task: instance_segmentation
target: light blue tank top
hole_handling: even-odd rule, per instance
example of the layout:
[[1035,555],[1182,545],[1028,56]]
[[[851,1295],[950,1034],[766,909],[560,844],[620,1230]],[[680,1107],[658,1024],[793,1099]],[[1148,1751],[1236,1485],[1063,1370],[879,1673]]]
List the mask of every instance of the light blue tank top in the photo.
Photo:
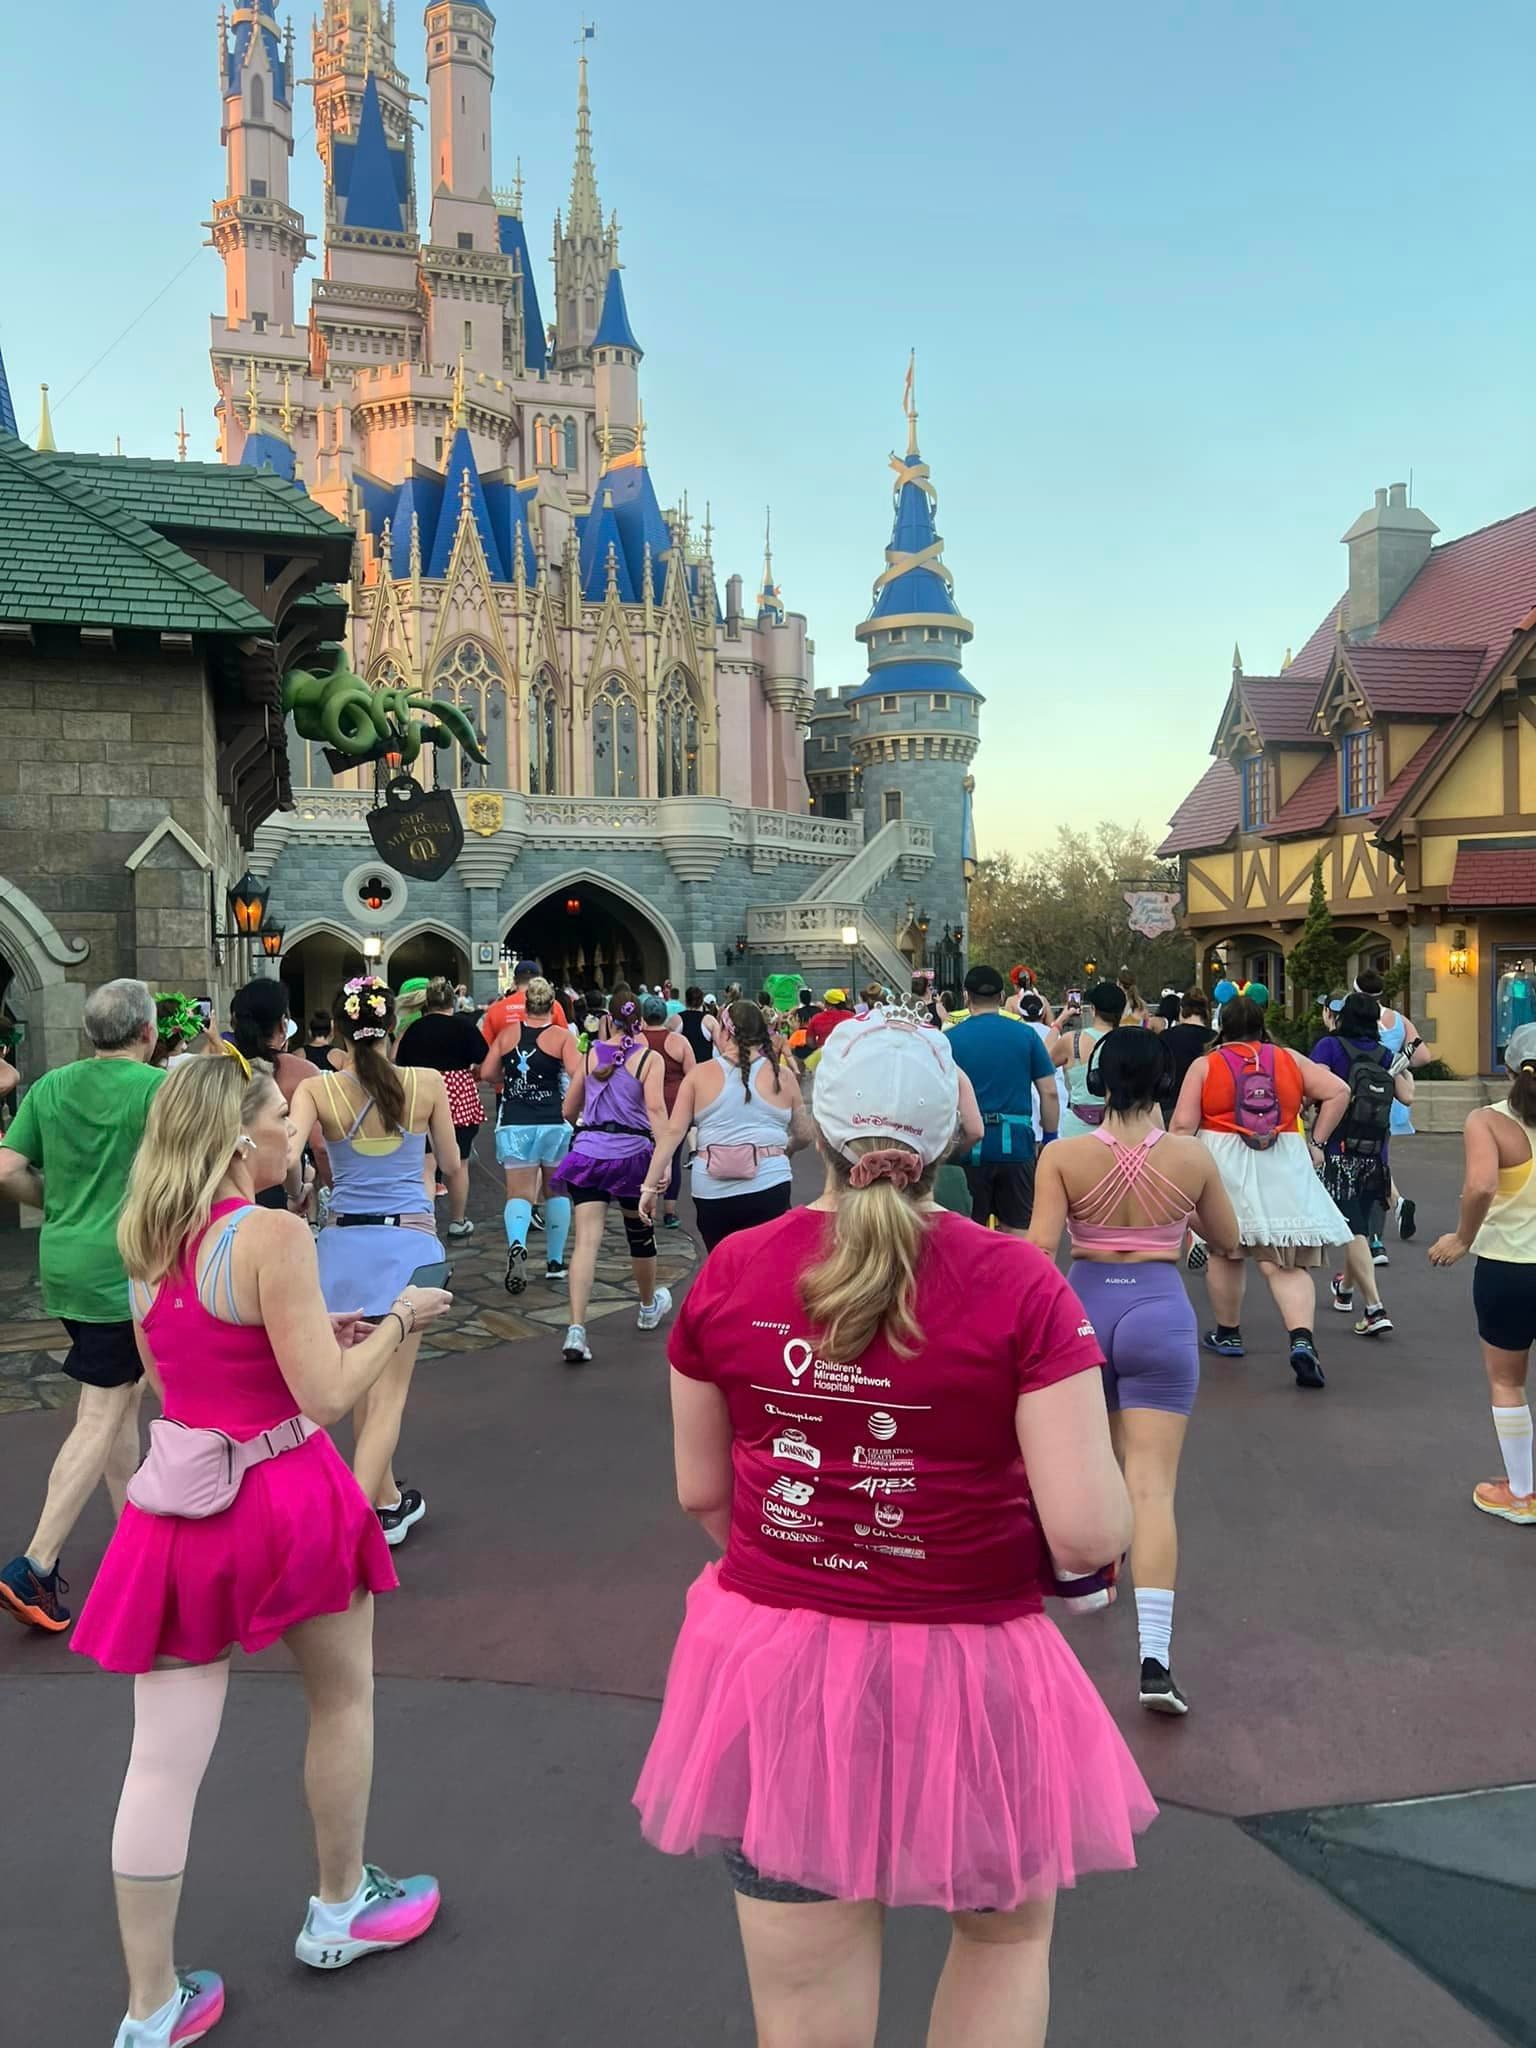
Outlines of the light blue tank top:
[[[366,1097],[343,1138],[328,1140],[333,1180],[331,1211],[338,1215],[375,1214],[398,1215],[433,1214],[433,1205],[424,1186],[424,1166],[427,1140],[425,1133],[398,1132],[386,1138],[363,1138],[359,1133],[374,1103]],[[352,1104],[337,1076],[326,1077],[327,1095],[338,1123]],[[407,1068],[405,1122],[413,1120],[416,1102],[416,1072]]]

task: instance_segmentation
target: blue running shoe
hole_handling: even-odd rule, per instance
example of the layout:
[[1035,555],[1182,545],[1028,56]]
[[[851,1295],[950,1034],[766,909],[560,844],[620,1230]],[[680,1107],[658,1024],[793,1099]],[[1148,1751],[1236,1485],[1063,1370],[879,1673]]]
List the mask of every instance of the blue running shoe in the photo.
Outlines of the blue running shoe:
[[1221,1336],[1215,1330],[1205,1332],[1202,1337],[1202,1344],[1204,1348],[1219,1356],[1232,1359],[1239,1359],[1247,1355],[1240,1335],[1227,1337]]
[[68,1591],[68,1583],[61,1578],[57,1565],[51,1573],[41,1574],[26,1555],[20,1555],[6,1564],[0,1572],[0,1612],[8,1612],[23,1625],[56,1634],[68,1628],[72,1619],[70,1610],[62,1604],[59,1595]]

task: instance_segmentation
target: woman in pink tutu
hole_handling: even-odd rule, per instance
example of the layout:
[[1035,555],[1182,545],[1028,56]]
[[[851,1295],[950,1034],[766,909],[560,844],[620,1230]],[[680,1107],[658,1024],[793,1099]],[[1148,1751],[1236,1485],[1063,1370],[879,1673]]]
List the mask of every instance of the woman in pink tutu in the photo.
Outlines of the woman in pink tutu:
[[953,1915],[953,1942],[934,2005],[930,2048],[1034,2048],[1045,2039],[1054,1894],[1090,1870],[1127,1868],[1156,1808],[1101,1700],[1042,1608],[1042,1581],[1093,1574],[1126,1548],[1132,1515],[1109,1439],[1098,1344],[1079,1304],[1049,1261],[1029,1245],[933,1207],[933,1174],[953,1144],[961,1096],[951,1050],[940,1035],[887,1010],[839,1027],[820,1062],[812,1109],[827,1167],[826,1190],[814,1206],[729,1239],[710,1257],[679,1318],[670,1344],[679,1497],[726,1552],[692,1587],[658,1728],[636,1795],[646,1837],[668,1853],[723,1851],[735,1889],[761,2043],[860,2048],[876,2037],[884,1906],[936,1905]]
[[172,1075],[155,1098],[119,1225],[141,1360],[165,1411],[77,1627],[73,1647],[108,1670],[135,1674],[135,1736],[112,1839],[113,1870],[130,1997],[115,2048],[179,2048],[207,2034],[223,2013],[224,1987],[212,1972],[178,1973],[172,1947],[195,1799],[219,1732],[234,1644],[253,1654],[283,1639],[298,1662],[311,1716],[304,1778],[315,1827],[320,1876],[295,1945],[299,1960],[327,1970],[416,1939],[434,1920],[440,1897],[433,1877],[393,1881],[362,1858],[372,1770],[372,1596],[397,1584],[384,1535],[366,1498],[322,1428],[346,1415],[416,1328],[446,1311],[450,1295],[407,1286],[375,1328],[325,1312],[310,1229],[296,1216],[255,1206],[255,1193],[284,1179],[296,1135],[271,1071],[238,1058],[193,1061]]

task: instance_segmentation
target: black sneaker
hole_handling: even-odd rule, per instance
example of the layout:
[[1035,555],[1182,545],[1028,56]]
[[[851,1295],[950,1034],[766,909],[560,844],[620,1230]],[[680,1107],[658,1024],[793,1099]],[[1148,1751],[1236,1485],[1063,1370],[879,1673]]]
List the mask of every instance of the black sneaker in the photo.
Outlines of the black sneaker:
[[1204,1269],[1208,1263],[1208,1248],[1204,1240],[1193,1233],[1185,1262],[1187,1270],[1193,1273]]
[[1204,1333],[1202,1339],[1204,1348],[1220,1356],[1238,1360],[1246,1355],[1240,1332],[1234,1335],[1223,1335],[1213,1329]]
[[410,1530],[425,1517],[425,1499],[417,1489],[402,1486],[400,1499],[396,1507],[376,1509],[378,1517],[387,1544],[394,1548],[404,1541]]
[[563,1260],[552,1260],[547,1262],[545,1278],[549,1282],[562,1282],[569,1279],[569,1265]]
[[1331,1277],[1330,1284],[1333,1310],[1346,1314],[1354,1314],[1354,1290],[1344,1274],[1340,1273]]
[[545,1215],[543,1207],[539,1205],[533,1205],[531,1216],[531,1228],[542,1232],[545,1228]]
[[513,1242],[508,1249],[504,1286],[509,1295],[519,1296],[527,1289],[527,1247],[519,1242]]
[[1155,1659],[1147,1658],[1141,1664],[1139,1695],[1140,1705],[1152,1712],[1173,1716],[1183,1716],[1189,1712],[1188,1702],[1176,1684],[1168,1668]]
[[1404,1197],[1399,1201],[1397,1212],[1397,1218],[1400,1240],[1409,1241],[1416,1235],[1416,1204],[1413,1199]]
[[1394,1326],[1384,1306],[1378,1303],[1375,1307],[1366,1306],[1362,1317],[1355,1322],[1354,1328],[1357,1335],[1368,1337],[1378,1336],[1392,1332]]
[[1315,1346],[1311,1339],[1300,1339],[1293,1343],[1290,1350],[1290,1361],[1298,1386],[1310,1389],[1321,1389],[1326,1385],[1325,1378]]

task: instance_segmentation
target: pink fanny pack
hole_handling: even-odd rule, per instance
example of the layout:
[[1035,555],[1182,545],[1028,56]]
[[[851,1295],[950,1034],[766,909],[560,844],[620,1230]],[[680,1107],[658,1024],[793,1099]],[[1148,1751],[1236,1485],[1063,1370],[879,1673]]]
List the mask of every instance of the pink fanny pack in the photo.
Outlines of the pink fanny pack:
[[745,1181],[755,1178],[760,1164],[765,1159],[786,1156],[787,1147],[760,1147],[745,1143],[707,1144],[704,1151],[705,1172],[709,1178],[724,1181]]
[[164,1418],[150,1424],[150,1446],[147,1456],[127,1486],[127,1498],[141,1513],[200,1520],[225,1512],[235,1501],[246,1472],[304,1444],[319,1428],[304,1416],[298,1416],[243,1443],[218,1430],[192,1427]]

